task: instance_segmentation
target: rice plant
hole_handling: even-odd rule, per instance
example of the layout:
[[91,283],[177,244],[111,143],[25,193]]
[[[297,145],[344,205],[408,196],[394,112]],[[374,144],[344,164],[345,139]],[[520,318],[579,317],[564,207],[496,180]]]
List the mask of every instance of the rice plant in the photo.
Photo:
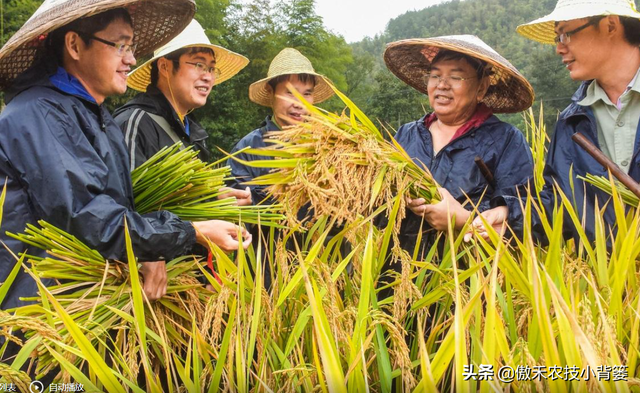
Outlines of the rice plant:
[[[275,169],[270,173],[255,179],[250,184],[268,185],[270,193],[284,206],[288,218],[295,222],[298,213],[303,206],[310,204],[316,216],[326,215],[335,218],[338,224],[355,221],[362,217],[369,216],[378,206],[386,206],[389,212],[392,208],[394,198],[400,190],[408,189],[411,196],[424,198],[428,201],[437,201],[440,197],[437,191],[437,185],[426,167],[417,165],[395,140],[386,141],[384,135],[362,111],[338,90],[334,90],[347,107],[341,115],[326,112],[309,104],[293,88],[293,92],[310,113],[306,121],[296,126],[269,133],[267,142],[274,147],[244,150],[248,153],[276,159],[248,161],[236,159],[245,165]],[[401,209],[400,219],[404,218],[404,200]]]
[[[268,241],[251,250],[229,255],[214,247],[219,282],[196,259],[185,257],[169,264],[172,279],[168,297],[152,304],[143,301],[132,249],[127,262],[103,261],[76,240],[43,223],[18,236],[28,243],[50,250],[49,257],[31,262],[34,277],[55,277],[61,283],[42,290],[37,304],[18,310],[16,315],[34,318],[59,336],[29,335],[19,361],[33,360],[39,373],[60,365],[58,380],[81,380],[98,391],[395,392],[471,391],[640,392],[640,212],[625,207],[623,198],[614,187],[610,203],[616,212],[616,233],[605,231],[600,205],[594,212],[597,238],[592,242],[582,233],[579,245],[562,237],[564,219],[580,228],[581,219],[569,196],[559,193],[556,210],[544,218],[549,245],[544,247],[532,241],[530,220],[525,220],[523,237],[508,242],[490,229],[489,241],[477,236],[470,244],[462,241],[466,230],[441,232],[442,241],[420,258],[392,245],[397,217],[401,216],[405,191],[417,193],[418,176],[384,184],[374,199],[379,171],[365,176],[351,168],[350,176],[333,176],[335,167],[314,154],[323,144],[312,139],[305,145],[292,133],[291,142],[282,142],[268,153],[282,155],[283,168],[290,171],[291,178],[271,177],[275,186],[301,194],[290,200],[295,205],[323,190],[356,190],[366,181],[370,191],[347,196],[361,199],[341,206],[361,206],[356,215],[328,207],[301,233],[294,229],[262,234]],[[358,135],[367,122],[353,107],[348,117],[325,113],[328,131],[321,135],[337,135],[347,141],[375,140],[374,153],[366,157],[349,146],[353,168],[381,159],[383,142],[369,125],[365,126],[373,136]],[[545,133],[530,111],[528,117],[537,169],[542,168]],[[530,195],[523,199],[525,218],[541,208]],[[210,292],[192,280],[197,268],[214,289]],[[338,139],[326,139],[324,155],[331,156]],[[376,213],[389,216],[388,225],[373,224]],[[531,192],[535,196],[543,185],[539,178]],[[273,278],[268,289],[261,284],[267,274]],[[311,138],[310,131],[299,127],[297,133]],[[313,175],[315,170],[328,172],[325,177]],[[425,177],[426,188],[435,186]],[[328,193],[324,204],[336,196]]]
[[217,219],[235,222],[253,223],[268,226],[278,226],[284,217],[280,212],[281,207],[277,205],[262,205],[236,206],[236,198],[217,198],[224,193],[224,181],[231,175],[229,166],[216,167],[217,163],[206,164],[197,158],[197,152],[191,147],[183,149],[179,143],[171,147],[165,147],[131,173],[136,210],[141,214],[159,210],[168,210],[185,220],[198,221]]

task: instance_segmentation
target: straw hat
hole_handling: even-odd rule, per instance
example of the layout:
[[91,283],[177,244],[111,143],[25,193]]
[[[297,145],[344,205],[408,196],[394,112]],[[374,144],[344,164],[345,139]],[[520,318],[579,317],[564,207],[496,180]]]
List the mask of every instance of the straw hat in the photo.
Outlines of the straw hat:
[[523,75],[508,61],[477,37],[470,35],[454,35],[423,39],[409,39],[393,42],[387,45],[383,56],[388,69],[404,82],[421,92],[427,94],[427,84],[426,75],[430,70],[431,62],[441,49],[445,49],[459,52],[484,61],[491,66],[490,85],[482,102],[497,113],[513,113],[525,110],[532,105],[534,97],[533,88]]
[[314,104],[317,104],[331,97],[335,93],[328,83],[332,83],[324,76],[316,73],[310,61],[296,49],[290,48],[285,48],[279,54],[275,56],[270,65],[268,72],[267,77],[258,81],[249,86],[249,97],[251,101],[264,106],[272,106],[272,101],[273,93],[269,87],[267,87],[269,80],[282,75],[297,74],[308,74],[317,76],[314,91]]
[[550,44],[555,44],[554,40],[556,36],[554,29],[556,22],[564,21],[597,16],[615,15],[640,19],[640,13],[637,11],[633,0],[559,0],[553,12],[546,16],[529,23],[518,26],[516,31],[527,38],[543,43]]
[[27,21],[7,42],[0,50],[0,90],[7,88],[17,76],[30,67],[36,58],[43,54],[46,35],[54,30],[80,18],[97,14],[111,9],[123,7],[127,9],[132,18],[137,46],[136,55],[143,56],[171,39],[187,25],[195,13],[195,2],[191,0],[46,0]]
[[214,80],[214,85],[219,84],[231,78],[247,65],[249,61],[246,57],[211,43],[204,30],[198,22],[194,19],[181,33],[168,43],[154,52],[154,56],[149,60],[129,74],[127,82],[128,86],[136,90],[144,92],[151,82],[151,71],[152,63],[158,59],[182,48],[195,47],[203,47],[212,49],[215,55],[216,62],[216,66],[220,71],[220,76]]

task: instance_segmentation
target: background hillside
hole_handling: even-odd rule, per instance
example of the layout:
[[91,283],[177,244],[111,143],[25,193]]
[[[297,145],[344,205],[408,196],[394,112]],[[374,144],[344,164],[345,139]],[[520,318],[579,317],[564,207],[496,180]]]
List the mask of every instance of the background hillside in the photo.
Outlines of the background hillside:
[[[570,80],[552,46],[544,46],[528,40],[515,33],[516,26],[546,14],[553,9],[556,0],[455,0],[418,11],[409,12],[389,21],[384,34],[348,45],[343,38],[326,29],[314,8],[315,0],[255,0],[246,4],[236,0],[197,0],[198,10],[196,17],[206,29],[212,41],[247,56],[252,62],[233,79],[215,87],[207,105],[193,113],[210,133],[212,150],[219,157],[220,153],[213,145],[228,150],[244,135],[258,127],[270,110],[249,102],[247,94],[249,84],[266,76],[270,60],[284,47],[291,46],[297,48],[311,59],[317,71],[328,76],[370,116],[395,129],[401,124],[419,118],[428,110],[428,98],[398,81],[384,66],[382,56],[386,43],[401,39],[456,34],[475,34],[513,63],[531,82],[536,92],[536,106],[543,100],[546,126],[552,126],[558,112],[567,105],[577,84]],[[10,0],[3,3],[2,44],[16,31],[40,4],[40,0]],[[125,96],[112,99],[107,103],[112,109],[134,96],[129,91]],[[524,123],[520,115],[501,116],[523,129]],[[338,100],[331,100],[321,106],[331,110],[342,110]],[[144,59],[137,59],[140,65]]]

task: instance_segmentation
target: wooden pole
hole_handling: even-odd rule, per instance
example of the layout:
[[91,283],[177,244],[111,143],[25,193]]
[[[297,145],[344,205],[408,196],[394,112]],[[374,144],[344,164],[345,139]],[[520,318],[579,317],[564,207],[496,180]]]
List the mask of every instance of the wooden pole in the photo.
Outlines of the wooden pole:
[[607,157],[592,143],[580,133],[576,133],[572,135],[572,139],[610,172],[618,180],[623,184],[639,198],[640,198],[640,185],[626,173],[621,170],[617,164],[616,164]]
[[484,161],[478,156],[476,156],[474,161],[483,176],[490,186],[494,189],[495,189],[495,184],[493,175]]

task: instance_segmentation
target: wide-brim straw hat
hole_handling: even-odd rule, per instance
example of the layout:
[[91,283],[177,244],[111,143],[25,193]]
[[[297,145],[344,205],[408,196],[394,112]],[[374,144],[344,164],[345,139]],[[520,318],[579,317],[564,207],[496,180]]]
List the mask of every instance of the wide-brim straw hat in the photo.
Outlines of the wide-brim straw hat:
[[485,62],[491,67],[488,76],[490,80],[490,85],[482,102],[496,113],[513,113],[523,111],[532,105],[534,98],[533,88],[523,75],[508,61],[476,36],[468,35],[454,35],[431,38],[409,39],[388,43],[383,56],[388,69],[404,82],[421,92],[427,94],[427,80],[426,76],[431,67],[431,63],[440,50],[445,49],[465,54]]
[[142,65],[130,73],[127,80],[128,86],[136,90],[144,92],[151,82],[151,70],[153,62],[162,57],[182,48],[197,47],[209,48],[214,51],[216,62],[216,68],[220,69],[220,74],[214,81],[214,85],[220,84],[234,76],[248,64],[249,60],[245,57],[220,46],[213,45],[210,41],[201,25],[194,19],[181,33],[168,43],[155,51],[153,57]]
[[556,35],[554,30],[556,22],[566,21],[597,16],[602,16],[615,15],[640,19],[640,14],[637,10],[633,0],[559,0],[553,12],[548,15],[526,24],[521,25],[516,28],[517,32],[530,39],[547,44],[555,44],[555,39]]
[[7,42],[0,50],[0,90],[7,88],[17,76],[29,68],[37,58],[44,54],[44,45],[47,34],[77,19],[94,15],[115,8],[126,8],[130,14],[133,22],[135,38],[137,45],[136,56],[146,56],[159,46],[169,41],[185,28],[192,18],[195,12],[195,2],[191,0],[46,0],[27,21]]
[[264,106],[271,106],[273,99],[273,92],[268,86],[268,82],[272,79],[282,75],[299,74],[309,74],[317,77],[313,95],[315,105],[331,97],[335,93],[330,85],[331,82],[323,75],[316,73],[310,61],[296,49],[290,48],[285,48],[279,54],[275,56],[270,65],[268,72],[267,77],[251,84],[249,88],[249,97],[251,101]]

